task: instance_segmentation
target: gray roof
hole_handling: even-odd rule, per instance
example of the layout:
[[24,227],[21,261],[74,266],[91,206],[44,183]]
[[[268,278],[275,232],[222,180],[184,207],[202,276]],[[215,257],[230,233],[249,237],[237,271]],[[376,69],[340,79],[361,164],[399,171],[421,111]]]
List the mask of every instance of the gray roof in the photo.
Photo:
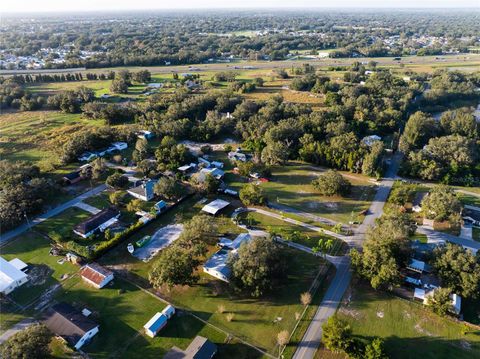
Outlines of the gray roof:
[[209,359],[213,358],[217,351],[217,346],[212,342],[206,338],[201,336],[196,336],[190,344],[185,351],[183,351],[177,347],[173,347],[170,351],[165,354],[164,359]]
[[98,326],[98,324],[91,319],[85,316],[70,305],[66,303],[62,302],[51,307],[47,312],[45,319],[45,325],[54,333],[65,338],[70,344],[74,345],[89,331]]

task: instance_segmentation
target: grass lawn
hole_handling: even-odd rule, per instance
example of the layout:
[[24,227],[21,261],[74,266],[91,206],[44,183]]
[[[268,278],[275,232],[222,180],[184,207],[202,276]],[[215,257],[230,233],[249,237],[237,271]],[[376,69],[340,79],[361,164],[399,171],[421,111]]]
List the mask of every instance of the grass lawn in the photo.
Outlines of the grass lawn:
[[419,241],[421,243],[427,243],[428,239],[426,235],[421,233],[415,232],[415,234],[409,238],[410,240],[415,241]]
[[473,196],[460,193],[461,192],[457,192],[457,194],[462,204],[465,204],[480,207],[480,197]]
[[463,333],[464,325],[448,318],[443,318],[427,310],[420,304],[400,299],[383,292],[377,292],[363,285],[356,285],[352,297],[351,305],[342,305],[339,311],[339,316],[350,324],[354,335],[360,339],[369,340],[376,336],[383,338],[385,342],[385,348],[390,358],[433,358],[437,359],[444,358],[450,358],[463,359],[480,357],[480,337],[477,330],[472,330],[464,335]]
[[472,238],[477,241],[480,241],[480,228],[476,227],[472,227]]
[[343,173],[352,184],[352,192],[346,197],[327,197],[317,194],[310,182],[321,175],[321,171],[315,170],[306,165],[290,165],[273,169],[272,174],[272,181],[261,184],[269,200],[320,216],[345,224],[352,220],[357,221],[361,221],[360,212],[368,209],[375,192],[375,186],[368,181],[367,177],[347,173]]
[[277,233],[284,239],[291,240],[311,248],[318,245],[318,242],[321,238],[326,240],[331,239],[334,243],[332,248],[329,253],[333,255],[343,255],[347,247],[346,243],[334,237],[304,228],[263,214],[254,212],[243,212],[238,217],[242,223],[255,228],[267,231],[273,230]]
[[31,266],[29,273],[29,282],[20,287],[8,296],[17,303],[23,306],[28,304],[40,296],[45,290],[62,281],[62,277],[66,275],[73,275],[79,268],[68,262],[61,264],[57,262],[61,257],[48,255],[51,247],[50,241],[37,233],[30,231],[21,235],[0,249],[3,258],[10,260],[14,258],[18,258]]
[[102,192],[101,194],[87,198],[87,199],[83,200],[83,202],[88,204],[99,209],[103,209],[108,207],[112,205],[111,204],[109,200],[109,192]]
[[[290,268],[287,282],[269,295],[258,299],[241,295],[235,292],[226,284],[204,273],[200,273],[201,277],[200,282],[193,287],[183,288],[175,288],[170,291],[165,290],[161,292],[177,305],[191,310],[197,315],[213,324],[246,340],[271,353],[278,351],[276,344],[276,335],[283,330],[292,331],[296,322],[295,313],[303,311],[303,306],[299,303],[300,294],[308,290],[322,262],[319,258],[305,253],[286,248],[283,250],[288,251]],[[227,313],[233,313],[234,317],[230,323],[226,318]],[[218,311],[220,304],[226,308],[224,314]]]
[[82,238],[73,233],[73,227],[92,216],[92,214],[77,207],[70,207],[58,215],[50,218],[36,226],[36,230],[47,235],[53,239],[57,240],[57,238],[62,241],[66,241],[70,239],[76,239],[81,240]]

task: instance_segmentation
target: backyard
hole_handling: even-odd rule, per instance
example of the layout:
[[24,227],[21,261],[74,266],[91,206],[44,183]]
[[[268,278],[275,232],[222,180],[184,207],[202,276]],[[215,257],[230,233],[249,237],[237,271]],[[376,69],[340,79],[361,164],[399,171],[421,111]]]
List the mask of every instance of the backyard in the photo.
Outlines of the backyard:
[[375,291],[368,287],[357,283],[351,286],[353,289],[350,298],[348,292],[345,298],[349,298],[348,304],[343,303],[339,310],[339,317],[349,323],[353,331],[353,335],[362,340],[370,340],[374,337],[381,337],[385,342],[385,348],[390,358],[466,358],[480,357],[480,336],[477,329],[467,327],[463,324],[449,318],[443,318],[429,311],[420,304],[395,297],[389,294],[379,291]]

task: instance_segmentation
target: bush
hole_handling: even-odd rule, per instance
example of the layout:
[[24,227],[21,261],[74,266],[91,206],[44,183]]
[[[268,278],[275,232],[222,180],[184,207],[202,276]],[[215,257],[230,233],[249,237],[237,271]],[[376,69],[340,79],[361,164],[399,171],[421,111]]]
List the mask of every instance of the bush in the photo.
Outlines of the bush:
[[342,176],[341,174],[334,170],[328,170],[325,174],[321,176],[317,179],[312,181],[313,187],[322,195],[329,196],[333,196],[338,195],[343,196],[349,193],[351,188],[351,183]]

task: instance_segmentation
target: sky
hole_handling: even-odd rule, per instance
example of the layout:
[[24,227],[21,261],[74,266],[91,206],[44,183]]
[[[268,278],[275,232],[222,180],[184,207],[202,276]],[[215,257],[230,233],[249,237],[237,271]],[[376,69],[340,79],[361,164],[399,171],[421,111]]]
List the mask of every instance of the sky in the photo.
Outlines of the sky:
[[128,10],[167,9],[201,9],[224,8],[310,8],[314,7],[323,8],[417,8],[480,8],[480,0],[364,0],[290,0],[243,0],[239,1],[215,0],[133,0],[81,0],[77,1],[67,0],[18,0],[14,1],[2,0],[0,6],[0,12],[34,12],[79,11]]

